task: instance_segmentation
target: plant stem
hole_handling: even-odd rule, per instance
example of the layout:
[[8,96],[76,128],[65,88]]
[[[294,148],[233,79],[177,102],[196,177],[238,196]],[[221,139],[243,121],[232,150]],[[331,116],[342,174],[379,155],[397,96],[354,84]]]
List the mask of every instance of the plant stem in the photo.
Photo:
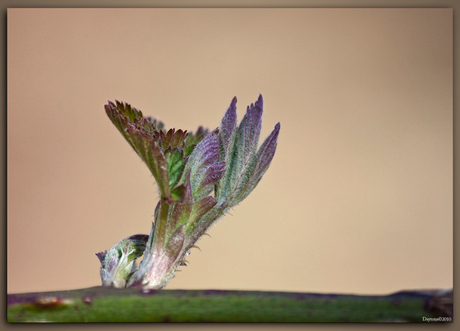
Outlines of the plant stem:
[[[429,304],[439,296],[431,291],[409,291],[399,292],[388,295],[353,295],[286,292],[203,290],[170,290],[143,292],[135,288],[119,290],[100,286],[78,290],[34,293],[8,294],[7,322],[14,322],[187,322],[413,322],[424,323],[423,317],[430,318],[445,316],[444,321],[452,320],[451,310],[440,310]],[[42,301],[58,303],[54,305],[40,305]],[[450,308],[452,308],[452,292],[450,292]]]

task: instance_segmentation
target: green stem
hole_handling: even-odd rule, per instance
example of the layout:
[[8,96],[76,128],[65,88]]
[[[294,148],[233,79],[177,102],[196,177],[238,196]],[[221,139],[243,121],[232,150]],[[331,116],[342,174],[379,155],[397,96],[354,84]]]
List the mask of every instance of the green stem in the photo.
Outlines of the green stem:
[[436,318],[444,315],[444,321],[452,321],[452,295],[442,298],[450,300],[450,305],[445,309],[435,306],[437,295],[423,291],[407,291],[375,296],[310,293],[208,290],[166,290],[143,293],[138,289],[129,289],[119,290],[109,288],[95,287],[84,289],[67,291],[17,294],[8,294],[7,322],[169,322],[315,322],[410,322],[427,323],[424,318]]
[[154,251],[159,252],[165,247],[166,241],[166,232],[167,224],[169,209],[170,205],[167,203],[166,198],[162,198],[160,205],[160,209],[158,214],[158,218],[155,222],[155,226],[154,243]]

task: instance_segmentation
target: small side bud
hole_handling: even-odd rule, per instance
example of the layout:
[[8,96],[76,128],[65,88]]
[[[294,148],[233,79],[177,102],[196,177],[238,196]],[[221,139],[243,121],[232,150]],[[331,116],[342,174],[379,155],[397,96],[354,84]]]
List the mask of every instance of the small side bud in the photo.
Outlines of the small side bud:
[[96,254],[101,263],[100,275],[101,273],[102,286],[106,287],[125,288],[130,277],[136,269],[135,260],[142,255],[145,249],[145,246],[149,236],[147,235],[134,235],[120,241],[116,244],[108,251],[97,253]]

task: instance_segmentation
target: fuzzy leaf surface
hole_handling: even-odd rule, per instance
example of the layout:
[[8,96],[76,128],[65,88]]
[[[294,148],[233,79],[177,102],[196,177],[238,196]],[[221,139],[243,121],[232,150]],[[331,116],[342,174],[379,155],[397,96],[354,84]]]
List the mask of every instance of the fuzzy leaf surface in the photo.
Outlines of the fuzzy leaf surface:
[[280,123],[277,123],[274,129],[264,142],[257,153],[253,158],[247,170],[241,178],[238,188],[235,190],[236,202],[237,204],[246,198],[258,184],[268,168],[273,158],[276,151],[277,143],[280,127]]
[[157,145],[155,139],[147,132],[138,130],[137,128],[132,125],[127,128],[126,132],[135,150],[147,166],[153,175],[157,183],[161,196],[170,198],[171,196],[169,190],[169,179],[167,166],[164,153]]
[[142,255],[146,247],[146,243],[149,236],[145,235],[134,235],[121,240],[108,251],[97,253],[96,254],[101,263],[101,268],[100,272],[103,286],[114,286],[118,288],[124,288],[129,279],[129,278],[136,268],[135,261],[138,258]]
[[216,130],[207,135],[204,139],[199,142],[189,157],[184,169],[181,181],[182,183],[185,179],[185,174],[190,173],[190,179],[191,183],[193,200],[197,201],[207,195],[213,190],[214,184],[220,179],[223,174],[224,167],[224,163],[219,163],[219,146],[218,131]]
[[225,171],[221,180],[215,186],[216,198],[221,204],[225,204],[229,208],[235,206],[245,198],[256,186],[267,169],[274,155],[279,129],[279,123],[277,126],[258,151],[257,150],[261,129],[263,109],[263,99],[261,94],[255,103],[247,107],[247,111],[239,126],[233,124],[236,119],[236,99],[233,100],[222,121],[219,136],[221,154],[226,162]]

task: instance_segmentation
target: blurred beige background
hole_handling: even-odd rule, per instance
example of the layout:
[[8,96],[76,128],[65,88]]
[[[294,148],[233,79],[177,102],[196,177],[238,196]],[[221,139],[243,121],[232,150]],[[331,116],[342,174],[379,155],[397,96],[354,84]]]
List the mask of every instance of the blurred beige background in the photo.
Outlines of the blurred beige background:
[[203,252],[195,250],[189,257],[190,264],[169,284],[168,289],[228,289],[383,294],[404,289],[453,287],[452,197],[452,125],[452,9],[8,9],[8,111],[7,292],[73,289],[100,285],[99,262],[94,253],[107,249],[125,236],[149,232],[158,195],[151,174],[106,117],[103,107],[107,100],[122,100],[165,122],[168,127],[194,130],[200,125],[216,128],[233,96],[237,95],[240,120],[247,105],[263,94],[265,107],[262,140],[280,120],[281,131],[275,159],[254,193],[209,231],[212,238],[204,237],[198,244]]

